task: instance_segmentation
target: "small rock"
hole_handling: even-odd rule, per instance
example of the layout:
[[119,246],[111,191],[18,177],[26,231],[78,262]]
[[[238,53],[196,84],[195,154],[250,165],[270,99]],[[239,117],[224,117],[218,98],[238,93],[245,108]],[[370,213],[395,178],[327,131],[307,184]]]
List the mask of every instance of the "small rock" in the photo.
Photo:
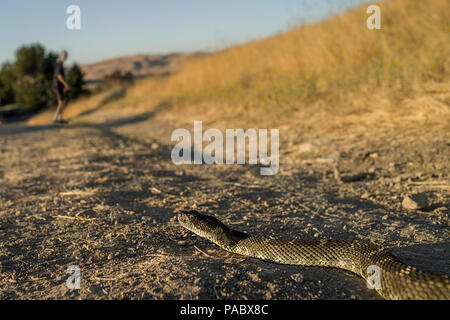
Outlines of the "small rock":
[[159,148],[159,144],[157,143],[152,143],[151,145],[151,149],[155,150]]
[[407,195],[403,200],[402,204],[403,208],[410,210],[416,210],[426,208],[428,205],[428,201],[427,197],[423,194],[414,194],[410,195]]

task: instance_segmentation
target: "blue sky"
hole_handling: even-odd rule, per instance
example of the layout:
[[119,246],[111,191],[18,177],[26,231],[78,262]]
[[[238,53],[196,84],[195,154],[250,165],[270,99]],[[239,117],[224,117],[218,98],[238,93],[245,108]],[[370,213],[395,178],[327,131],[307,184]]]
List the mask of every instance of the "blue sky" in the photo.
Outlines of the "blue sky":
[[[13,59],[15,50],[21,45],[39,42],[49,49],[56,51],[66,49],[70,52],[69,62],[90,63],[113,57],[142,53],[189,52],[199,50],[216,50],[230,45],[264,37],[285,30],[301,22],[314,22],[324,18],[337,10],[344,10],[365,0],[130,0],[126,1],[112,0],[0,0],[0,63]],[[81,7],[81,30],[68,30],[66,26],[67,14],[66,9],[71,3]]]

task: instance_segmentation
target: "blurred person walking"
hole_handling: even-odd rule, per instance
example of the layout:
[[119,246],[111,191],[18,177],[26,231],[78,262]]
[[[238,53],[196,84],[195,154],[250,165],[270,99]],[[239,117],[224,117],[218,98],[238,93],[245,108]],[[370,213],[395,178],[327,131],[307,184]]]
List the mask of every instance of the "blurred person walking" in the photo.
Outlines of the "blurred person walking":
[[62,51],[58,60],[56,63],[55,68],[52,84],[52,88],[56,95],[58,102],[57,109],[53,121],[55,123],[59,123],[64,124],[69,122],[63,119],[63,113],[66,103],[66,99],[65,94],[70,88],[65,79],[65,74],[63,65],[68,56],[67,50]]

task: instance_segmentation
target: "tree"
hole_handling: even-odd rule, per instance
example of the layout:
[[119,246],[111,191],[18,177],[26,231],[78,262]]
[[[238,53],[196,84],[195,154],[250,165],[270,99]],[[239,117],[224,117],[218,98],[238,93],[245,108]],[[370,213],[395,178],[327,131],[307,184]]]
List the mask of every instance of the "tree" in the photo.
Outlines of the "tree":
[[78,64],[75,63],[69,70],[68,72],[66,80],[71,89],[67,92],[67,96],[69,100],[74,100],[78,98],[79,96],[84,95],[90,93],[84,87],[85,85],[84,74]]
[[12,85],[14,91],[15,101],[33,110],[37,110],[48,105],[52,102],[51,97],[51,86],[54,63],[56,59],[57,55],[51,52],[47,53],[42,45],[38,44],[20,47],[16,52],[16,60],[13,66],[14,81]]
[[134,77],[132,73],[128,71],[124,75],[121,70],[116,70],[111,73],[106,75],[105,74],[102,85],[102,89],[105,89],[110,88],[116,85],[129,85],[133,83],[134,81]]
[[15,79],[13,71],[13,66],[9,63],[4,63],[0,71],[0,106],[14,103],[15,97],[14,90],[12,84],[14,83]]
[[[53,106],[57,103],[52,90],[52,82],[55,65],[58,58],[58,54],[47,50],[40,44],[33,44],[28,46],[23,46],[18,49],[15,54],[16,60],[12,63],[4,63],[0,71],[0,96],[2,105],[16,103],[22,104],[32,111],[37,111],[42,108],[48,106]],[[68,72],[67,79],[71,89],[68,93],[68,97],[72,100],[87,92],[83,89],[84,79],[81,70],[78,65],[74,65]]]

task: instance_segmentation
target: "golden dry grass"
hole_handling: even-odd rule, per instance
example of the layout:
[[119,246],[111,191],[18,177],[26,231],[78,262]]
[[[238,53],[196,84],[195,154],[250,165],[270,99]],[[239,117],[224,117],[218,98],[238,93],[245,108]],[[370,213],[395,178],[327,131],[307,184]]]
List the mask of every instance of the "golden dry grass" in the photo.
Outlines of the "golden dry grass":
[[[164,105],[169,117],[182,117],[187,120],[199,119],[265,125],[278,125],[291,122],[300,123],[303,129],[315,130],[319,134],[331,131],[365,130],[368,126],[402,127],[428,124],[436,128],[448,130],[450,94],[450,2],[443,0],[390,0],[380,3],[382,18],[382,30],[370,30],[366,29],[367,5],[317,24],[295,28],[285,33],[243,45],[235,46],[189,63],[178,73],[166,78],[152,78],[138,82],[128,90],[125,96],[111,103],[115,106],[148,109]],[[73,116],[88,108],[94,108],[102,98],[95,96],[74,103],[70,107]]]

